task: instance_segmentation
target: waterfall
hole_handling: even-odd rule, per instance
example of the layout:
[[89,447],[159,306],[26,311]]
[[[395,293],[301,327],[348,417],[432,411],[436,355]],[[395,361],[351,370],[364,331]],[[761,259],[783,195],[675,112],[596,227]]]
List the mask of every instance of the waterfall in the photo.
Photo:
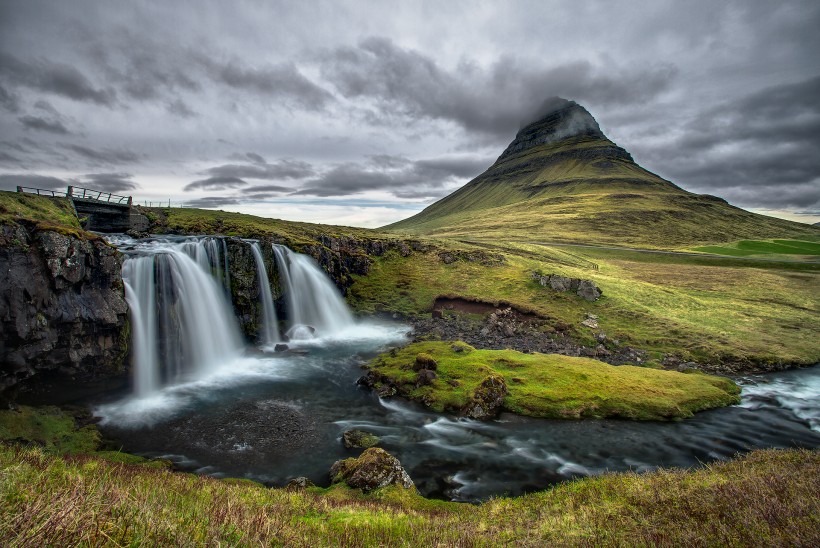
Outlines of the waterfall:
[[340,293],[328,276],[311,257],[297,253],[283,246],[275,245],[273,247],[290,327],[288,333],[291,338],[309,338],[313,334],[308,326],[315,329],[319,335],[328,335],[353,325],[354,320]]
[[238,356],[242,348],[240,333],[232,308],[224,292],[223,262],[220,256],[221,246],[215,237],[181,242],[155,241],[139,244],[128,250],[122,273],[131,314],[133,337],[133,365],[135,373],[135,388],[138,396],[148,395],[162,384],[177,382],[187,377],[200,375],[231,361]]
[[262,303],[263,309],[262,327],[260,333],[263,342],[267,344],[278,342],[281,340],[278,332],[278,322],[276,314],[269,280],[260,247],[259,242],[252,242],[251,247],[254,257],[256,265],[258,283],[260,287],[260,299]]

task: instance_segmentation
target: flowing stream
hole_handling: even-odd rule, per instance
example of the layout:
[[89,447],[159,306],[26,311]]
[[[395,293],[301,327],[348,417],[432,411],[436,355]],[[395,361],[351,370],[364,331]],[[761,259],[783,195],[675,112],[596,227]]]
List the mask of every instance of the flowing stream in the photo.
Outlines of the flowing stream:
[[473,502],[494,495],[514,495],[544,488],[569,478],[625,470],[645,471],[668,466],[694,466],[762,447],[820,447],[820,367],[738,379],[743,389],[741,405],[698,413],[694,418],[678,422],[645,422],[614,420],[567,421],[534,419],[505,414],[495,421],[483,422],[433,413],[401,399],[384,400],[357,385],[363,361],[390,347],[406,343],[409,328],[399,324],[354,321],[336,288],[312,259],[277,245],[274,249],[286,314],[279,322],[291,335],[288,352],[273,352],[269,346],[242,348],[230,305],[222,288],[228,272],[224,247],[208,242],[219,239],[168,239],[145,242],[117,240],[127,257],[123,270],[133,323],[135,394],[97,403],[103,433],[120,442],[125,451],[171,459],[182,469],[218,476],[246,477],[278,486],[297,476],[308,476],[319,485],[328,485],[327,471],[335,460],[358,454],[342,447],[342,432],[356,427],[381,436],[381,446],[399,458],[423,495]]

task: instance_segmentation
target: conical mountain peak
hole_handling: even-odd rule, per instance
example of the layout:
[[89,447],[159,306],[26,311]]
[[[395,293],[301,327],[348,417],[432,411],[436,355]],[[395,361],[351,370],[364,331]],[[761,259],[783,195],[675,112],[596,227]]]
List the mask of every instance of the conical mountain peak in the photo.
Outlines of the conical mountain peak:
[[605,137],[594,117],[583,107],[575,102],[558,97],[554,97],[545,101],[537,113],[534,121],[525,126],[517,133],[515,138],[502,154],[499,160],[514,154],[537,146],[561,141],[567,139],[580,137],[604,139]]

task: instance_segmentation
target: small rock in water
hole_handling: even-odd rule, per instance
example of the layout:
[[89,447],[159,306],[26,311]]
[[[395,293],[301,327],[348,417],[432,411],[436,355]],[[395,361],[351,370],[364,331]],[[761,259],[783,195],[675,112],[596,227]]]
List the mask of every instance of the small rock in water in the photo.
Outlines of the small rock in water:
[[279,343],[274,346],[274,351],[277,352],[283,352],[288,350],[289,348],[287,344],[281,343]]
[[347,449],[362,448],[369,448],[374,446],[379,443],[380,438],[374,434],[360,430],[350,430],[343,433],[342,437],[344,445]]

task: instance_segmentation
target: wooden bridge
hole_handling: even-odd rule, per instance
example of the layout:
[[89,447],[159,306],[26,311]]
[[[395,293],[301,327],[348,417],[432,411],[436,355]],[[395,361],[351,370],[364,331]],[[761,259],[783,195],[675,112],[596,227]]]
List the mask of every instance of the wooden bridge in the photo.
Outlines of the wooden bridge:
[[132,228],[134,223],[131,209],[133,200],[131,196],[122,196],[107,192],[80,187],[68,186],[66,192],[52,190],[18,186],[17,191],[53,197],[63,197],[71,199],[78,216],[82,221],[84,229],[102,232],[124,232]]

